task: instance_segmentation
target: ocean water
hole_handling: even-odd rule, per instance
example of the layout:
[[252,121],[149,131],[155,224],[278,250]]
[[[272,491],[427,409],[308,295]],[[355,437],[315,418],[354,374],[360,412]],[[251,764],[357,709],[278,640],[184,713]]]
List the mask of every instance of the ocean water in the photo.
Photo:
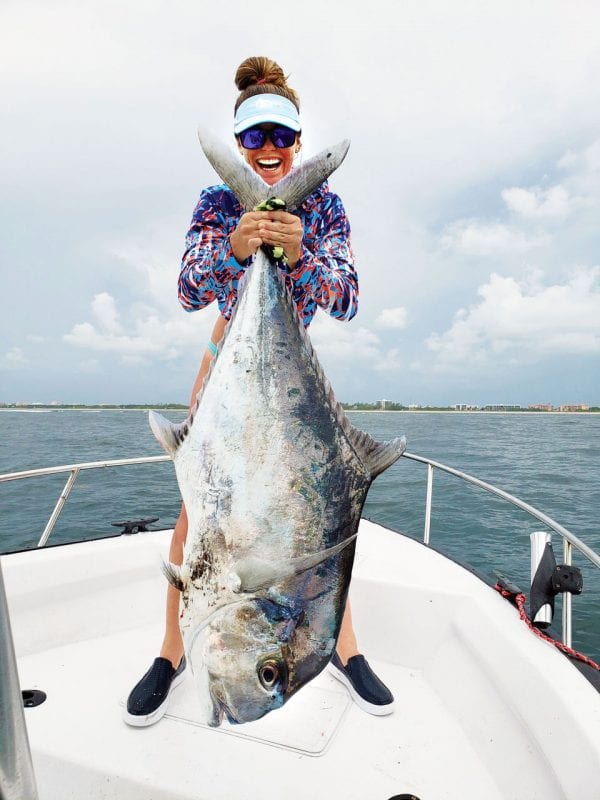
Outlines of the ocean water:
[[[381,440],[406,433],[409,452],[431,458],[481,478],[517,496],[555,519],[600,553],[600,415],[403,412],[351,412],[352,422]],[[0,411],[0,473],[71,463],[163,454],[149,429],[146,411],[63,411]],[[524,512],[456,478],[435,471],[430,542],[453,557],[487,573],[498,570],[529,593],[529,534],[544,527]],[[171,463],[82,472],[49,541],[54,544],[115,534],[114,520],[160,517],[156,527],[172,527],[178,513],[179,495]],[[0,553],[34,547],[68,476],[60,475],[0,484]],[[418,539],[423,535],[427,467],[402,458],[372,485],[363,515]],[[600,572],[575,552],[574,563],[584,571],[584,593],[574,599],[574,645],[596,659],[600,659]],[[562,542],[555,533],[553,542],[558,563],[563,560]],[[184,412],[172,411],[166,415],[175,422],[184,418]],[[560,627],[560,598],[555,619]]]

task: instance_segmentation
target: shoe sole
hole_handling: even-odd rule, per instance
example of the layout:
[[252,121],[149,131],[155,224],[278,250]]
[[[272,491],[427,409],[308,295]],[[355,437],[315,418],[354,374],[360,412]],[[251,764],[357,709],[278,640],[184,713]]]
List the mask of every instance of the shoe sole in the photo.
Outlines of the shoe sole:
[[165,698],[158,708],[149,714],[145,715],[135,715],[128,712],[126,706],[123,711],[123,719],[126,724],[135,727],[148,727],[158,722],[165,714],[168,708],[170,697],[173,690],[182,683],[187,674],[187,670],[183,670],[179,675],[174,678],[170,685],[169,690]]
[[385,716],[394,712],[394,702],[383,705],[377,705],[368,702],[357,693],[352,684],[345,674],[336,668],[333,664],[329,663],[327,667],[328,672],[337,680],[344,685],[353,700],[360,709],[372,715],[379,716]]

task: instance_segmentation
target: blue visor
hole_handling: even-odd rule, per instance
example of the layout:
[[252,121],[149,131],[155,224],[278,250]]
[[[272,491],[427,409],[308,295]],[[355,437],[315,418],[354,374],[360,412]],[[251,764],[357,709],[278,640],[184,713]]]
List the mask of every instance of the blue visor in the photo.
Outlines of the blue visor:
[[262,123],[273,123],[288,127],[299,133],[301,129],[298,111],[290,100],[282,96],[268,93],[263,93],[248,98],[240,105],[235,114],[234,121],[234,134],[236,135],[249,128]]

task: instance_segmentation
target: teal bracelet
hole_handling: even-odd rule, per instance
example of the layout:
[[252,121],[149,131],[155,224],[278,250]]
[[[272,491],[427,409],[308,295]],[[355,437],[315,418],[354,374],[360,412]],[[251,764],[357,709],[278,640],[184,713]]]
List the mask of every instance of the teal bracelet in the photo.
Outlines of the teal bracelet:
[[213,357],[215,357],[216,356],[218,352],[218,348],[216,344],[211,340],[209,340],[207,345],[207,349],[209,350]]

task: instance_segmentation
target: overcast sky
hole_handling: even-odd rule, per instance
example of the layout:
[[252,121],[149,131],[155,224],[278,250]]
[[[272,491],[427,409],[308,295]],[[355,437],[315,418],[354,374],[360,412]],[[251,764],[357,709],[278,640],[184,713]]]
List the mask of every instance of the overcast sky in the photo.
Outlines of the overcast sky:
[[445,0],[267,3],[139,0],[120,2],[3,0],[0,6],[1,162],[0,401],[129,402],[186,402],[217,308],[186,314],[177,303],[176,284],[185,233],[200,189],[218,181],[202,155],[195,133],[199,122],[231,141],[235,68],[247,55],[264,54],[279,60],[301,97],[305,157],[340,139],[351,138],[350,155],[330,182],[345,203],[351,222],[361,290],[359,314],[348,324],[319,313],[309,331],[340,400],[386,398],[406,403],[600,402],[600,2]]

